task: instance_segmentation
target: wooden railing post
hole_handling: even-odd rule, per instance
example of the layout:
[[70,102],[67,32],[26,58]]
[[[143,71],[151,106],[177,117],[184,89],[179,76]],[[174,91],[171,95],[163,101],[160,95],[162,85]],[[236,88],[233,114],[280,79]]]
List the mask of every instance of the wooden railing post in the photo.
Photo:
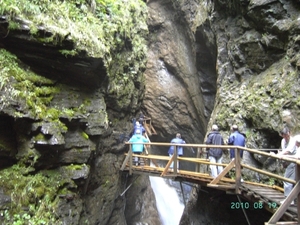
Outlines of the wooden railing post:
[[236,194],[239,194],[240,193],[240,189],[239,188],[241,184],[241,161],[240,152],[241,150],[237,148],[235,148],[235,165],[236,181],[236,186],[235,190]]
[[132,165],[133,158],[132,154],[133,156],[132,149],[132,144],[129,144],[129,156],[130,154],[129,161],[129,175],[132,175]]
[[177,151],[177,146],[174,145],[174,157],[175,155],[174,159],[173,163],[174,161],[173,165],[174,173],[177,174],[177,168],[178,170],[177,165],[178,160],[177,156],[178,158]]
[[[201,158],[202,149],[199,147],[197,149],[197,153],[196,158]],[[200,172],[200,165],[199,162],[196,166],[196,172]]]
[[[295,178],[296,182],[299,182],[300,180],[300,165],[296,164],[295,171],[296,175],[295,173]],[[298,217],[298,221],[300,221],[300,192],[298,192],[297,199],[297,209]]]

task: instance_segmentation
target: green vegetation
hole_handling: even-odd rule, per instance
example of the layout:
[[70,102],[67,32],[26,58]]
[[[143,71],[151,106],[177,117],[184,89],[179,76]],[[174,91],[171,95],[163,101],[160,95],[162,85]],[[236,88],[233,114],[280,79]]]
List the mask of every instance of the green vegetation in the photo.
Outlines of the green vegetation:
[[[236,82],[232,83],[228,82],[224,82],[220,91],[221,95],[222,107],[217,109],[215,113],[216,117],[216,123],[220,124],[220,127],[228,128],[231,124],[236,123],[241,126],[245,126],[244,121],[248,121],[250,126],[249,129],[255,126],[255,130],[264,129],[269,129],[278,130],[278,124],[283,124],[282,111],[288,106],[289,110],[296,115],[299,109],[300,102],[298,97],[300,92],[295,84],[294,84],[297,74],[293,68],[291,68],[284,58],[272,66],[262,74],[256,76],[252,75],[250,80],[246,79],[240,83]],[[248,130],[247,136],[249,140],[256,140],[255,133],[256,131]],[[295,127],[294,131],[300,131],[300,127]]]
[[[15,111],[14,117],[23,117],[25,112],[29,116],[36,119],[42,119],[53,122],[53,124],[57,124],[58,128],[63,132],[67,132],[67,128],[59,119],[60,115],[65,115],[65,111],[50,107],[51,101],[55,94],[59,92],[60,88],[54,85],[52,80],[46,78],[38,75],[32,72],[24,65],[15,56],[3,49],[0,49],[0,91],[3,90],[5,94],[0,96],[1,110],[13,103],[18,102],[20,111]],[[74,113],[68,113],[73,115]]]
[[[5,15],[9,23],[8,30],[9,34],[26,26],[30,29],[28,33],[32,42],[38,42],[50,46],[57,47],[57,51],[68,59],[78,55],[96,58],[103,60],[109,84],[108,94],[118,96],[117,103],[121,105],[127,104],[130,99],[129,94],[135,92],[134,80],[139,82],[143,79],[142,74],[146,64],[146,57],[147,47],[145,39],[148,33],[146,22],[147,12],[145,2],[138,0],[93,0],[89,1],[81,0],[2,0],[0,6],[0,15]],[[33,168],[41,154],[33,148],[28,150],[24,148],[24,152],[20,153],[17,157],[19,161],[17,165],[0,171],[0,185],[6,195],[11,196],[11,201],[4,210],[0,211],[4,218],[4,223],[17,225],[38,224],[60,224],[57,215],[57,208],[59,201],[59,195],[65,195],[71,192],[66,187],[76,188],[76,184],[68,178],[63,177],[63,173],[56,171],[38,172]],[[50,122],[52,126],[59,127],[55,131],[66,132],[68,127],[59,120],[63,117],[71,119],[76,116],[86,114],[91,103],[91,99],[86,99],[77,106],[65,107],[53,104],[53,99],[60,97],[63,86],[51,80],[32,72],[31,68],[24,64],[14,55],[4,49],[0,49],[0,89],[3,93],[0,97],[0,110],[7,110],[17,118],[27,117],[43,123]],[[82,165],[71,165],[66,167],[67,175],[73,174],[75,170],[83,169]],[[47,141],[43,133],[37,133],[32,141]],[[99,120],[109,121],[105,109],[99,112]],[[91,137],[83,131],[81,136],[87,140]],[[65,41],[72,43],[73,47],[64,46]],[[106,186],[114,185],[114,182],[106,182]],[[77,96],[69,95],[70,101]],[[47,35],[42,31],[46,31]]]
[[7,224],[19,225],[32,224],[61,224],[56,216],[54,212],[57,206],[59,199],[58,195],[69,193],[69,191],[64,187],[66,183],[73,183],[73,180],[64,180],[57,171],[47,171],[34,175],[28,174],[33,168],[16,165],[8,169],[1,170],[0,175],[0,186],[2,187],[5,194],[11,196],[11,203],[8,205],[9,209],[0,211],[4,218],[4,223]]
[[37,118],[44,118],[47,111],[47,107],[51,101],[55,93],[59,92],[59,89],[57,87],[53,87],[53,82],[46,78],[39,76],[28,70],[28,68],[19,61],[16,56],[13,55],[3,49],[0,49],[0,90],[4,90],[6,94],[0,97],[0,102],[2,103],[2,107],[5,107],[9,105],[11,101],[15,101],[22,98],[25,102],[29,112],[33,115],[30,116]]
[[[118,92],[120,85],[125,85],[132,79],[141,74],[141,71],[145,68],[147,47],[145,38],[148,33],[148,29],[146,24],[147,10],[145,3],[139,0],[129,0],[125,2],[122,0],[96,0],[92,1],[76,0],[69,0],[65,1],[57,0],[50,1],[44,0],[2,0],[0,7],[0,14],[9,16],[10,29],[18,29],[20,21],[15,18],[22,18],[29,28],[33,39],[45,43],[63,47],[62,42],[66,40],[74,42],[74,49],[63,49],[59,52],[67,57],[71,57],[81,52],[86,52],[90,57],[102,58],[107,69],[107,73],[113,88],[108,91],[112,94],[123,94]],[[51,36],[40,35],[38,31],[42,27],[51,32]]]
[[89,137],[87,133],[83,132],[81,133],[83,138],[87,140],[89,139]]

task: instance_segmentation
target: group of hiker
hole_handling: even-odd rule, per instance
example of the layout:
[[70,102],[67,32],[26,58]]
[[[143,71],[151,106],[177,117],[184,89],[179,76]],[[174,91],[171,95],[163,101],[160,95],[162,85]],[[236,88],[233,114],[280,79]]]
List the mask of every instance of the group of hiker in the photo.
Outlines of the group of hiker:
[[[292,136],[288,127],[284,127],[280,132],[280,136],[282,137],[281,143],[281,147],[277,153],[273,152],[270,152],[270,155],[276,155],[282,159],[285,158],[289,158],[300,159],[300,134]],[[245,147],[246,141],[245,143],[246,138],[244,134],[239,132],[237,125],[232,125],[232,133],[229,137],[227,145],[232,145]],[[218,131],[217,125],[212,125],[212,132],[208,134],[207,139],[205,143],[213,145],[223,145],[224,143],[223,139],[221,135]],[[219,148],[209,148],[208,153],[209,161],[213,163],[222,163],[222,155],[223,151]],[[297,164],[285,161],[282,161],[282,165],[285,170],[284,177],[295,181],[295,165]],[[293,189],[294,184],[284,181],[283,180],[284,192],[284,196],[287,197]],[[210,165],[211,172],[211,176],[215,177],[222,172],[223,168],[220,166]],[[235,154],[234,149],[230,149],[230,158],[234,160]],[[240,150],[240,155],[242,159],[243,156],[243,150]],[[293,200],[290,204],[294,204]],[[281,201],[282,204],[285,200]]]
[[[132,151],[134,154],[139,155],[143,153],[144,151],[144,144],[149,143],[149,139],[145,137],[146,131],[143,125],[144,121],[144,116],[141,112],[138,120],[134,119],[133,120],[133,129],[131,138],[129,140],[130,143],[134,143],[136,144],[132,144]],[[136,157],[135,155],[134,160],[134,165],[140,165],[141,163],[137,155]]]
[[[231,125],[231,133],[227,141],[225,142],[219,130],[218,126],[215,123],[211,128],[211,132],[209,132],[205,140],[205,144],[210,145],[216,145],[207,149],[207,157],[212,164],[210,164],[210,172],[212,177],[216,177],[223,171],[223,166],[217,165],[215,164],[222,164],[223,154],[224,150],[215,146],[227,144],[228,145],[246,147],[246,135],[240,132],[237,125]],[[279,157],[282,158],[286,157],[300,159],[300,135],[292,136],[289,129],[286,127],[280,131],[280,136],[282,137],[281,144],[281,149],[276,153],[271,151],[270,156],[275,154]],[[141,113],[139,120],[134,122],[133,134],[129,141],[132,145],[132,150],[134,154],[138,155],[143,153],[145,144],[149,143],[149,139],[145,137],[147,137],[145,128],[143,127],[144,117]],[[180,133],[177,133],[175,137],[170,142],[175,144],[175,145],[171,145],[168,150],[169,157],[172,157],[175,151],[175,146],[176,144],[176,150],[178,156],[183,156],[183,146],[177,145],[178,144],[187,144],[182,138]],[[284,177],[295,181],[295,163],[287,163],[282,160],[285,171]],[[284,195],[288,196],[293,188],[293,184],[288,182],[284,181]],[[235,159],[235,148],[230,148],[229,153],[231,161]],[[135,165],[140,165],[137,156],[134,160]],[[242,160],[243,157],[243,150],[239,150],[240,156]],[[170,169],[173,170],[173,162],[170,166]],[[179,169],[179,163],[177,163],[177,169]],[[295,202],[293,200],[292,204]],[[243,179],[240,180],[243,182]]]
[[[132,136],[129,141],[132,145],[132,152],[137,155],[142,154],[144,150],[144,144],[149,143],[149,139],[145,137],[146,131],[143,125],[144,116],[141,112],[139,120],[133,119],[134,128],[133,126]],[[239,132],[237,125],[234,125],[230,128],[232,129],[232,133],[229,137],[227,144],[232,145],[245,147],[246,139],[245,135]],[[212,131],[208,134],[207,139],[205,143],[209,145],[223,145],[224,141],[222,136],[218,130],[218,126],[214,124],[212,127]],[[223,150],[219,148],[209,148],[207,154],[208,158],[211,163],[222,163]],[[210,165],[211,175],[216,178],[221,172],[224,168],[222,166]],[[182,138],[180,133],[177,133],[175,137],[171,141],[171,143],[178,144],[187,144]],[[182,157],[183,153],[183,146],[177,146],[177,155]],[[174,153],[174,145],[171,145],[168,150],[169,157],[172,157]],[[235,157],[235,153],[234,149],[230,149],[230,157],[232,161]],[[137,156],[135,156],[134,161],[134,165],[140,165],[140,162]],[[241,159],[243,156],[243,152],[241,149],[240,153]],[[174,165],[173,166],[173,162],[170,166],[171,171]],[[177,169],[179,169],[179,163],[177,163]]]
[[[232,133],[230,135],[227,142],[228,145],[238,146],[245,147],[246,145],[246,135],[240,132],[237,125],[233,124],[231,128]],[[225,143],[223,138],[218,129],[218,127],[215,123],[213,126],[212,124],[212,130],[207,136],[207,140],[206,138],[205,144],[210,145],[224,145]],[[222,163],[223,155],[223,151],[221,148],[213,147],[212,148],[208,148],[207,151],[208,158],[211,163]],[[211,175],[212,177],[216,177],[222,172],[223,168],[222,166],[217,166],[212,164],[210,165]],[[235,149],[231,147],[230,152],[230,159],[234,161],[235,155]],[[240,156],[242,159],[243,155],[243,150],[240,150]]]

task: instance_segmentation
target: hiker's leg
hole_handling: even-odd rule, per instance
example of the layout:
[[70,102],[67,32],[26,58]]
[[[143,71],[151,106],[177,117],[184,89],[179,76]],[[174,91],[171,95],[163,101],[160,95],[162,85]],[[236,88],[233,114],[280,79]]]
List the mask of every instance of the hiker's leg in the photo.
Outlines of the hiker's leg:
[[[136,156],[134,156],[134,159],[133,164],[137,166],[138,164],[138,157]],[[135,151],[134,154],[137,154]]]
[[[217,166],[217,172],[218,176],[223,170],[223,167],[221,166]],[[220,157],[216,162],[218,163],[222,163],[222,158],[224,157]]]
[[235,153],[234,149],[230,149],[230,159],[233,160],[231,159],[235,158]]
[[[217,177],[217,170],[216,165],[210,165],[211,175],[213,177]],[[215,157],[209,156],[209,161],[212,163],[216,163],[216,161]]]
[[[172,169],[173,169],[174,162],[172,162],[169,168]],[[169,157],[172,158],[173,154],[169,154]]]
[[[290,179],[295,180],[295,164],[293,163],[291,163],[286,169],[284,176],[286,178]],[[285,182],[283,182],[284,186],[284,195],[287,197],[289,195],[293,188],[293,184],[288,182],[283,181]]]

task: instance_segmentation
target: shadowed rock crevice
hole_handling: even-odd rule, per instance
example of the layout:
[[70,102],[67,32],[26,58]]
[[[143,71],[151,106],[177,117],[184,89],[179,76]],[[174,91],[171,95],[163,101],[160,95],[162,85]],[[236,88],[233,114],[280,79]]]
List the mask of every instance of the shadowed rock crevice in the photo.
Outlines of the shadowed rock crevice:
[[164,142],[169,142],[176,133],[180,132],[187,142],[193,142],[193,140],[199,140],[203,136],[202,132],[206,127],[204,102],[200,86],[201,81],[198,76],[197,72],[195,56],[195,47],[191,30],[188,27],[182,16],[179,17],[183,12],[174,13],[173,9],[177,7],[175,3],[155,1],[148,1],[149,15],[148,22],[150,29],[155,30],[154,34],[149,41],[149,58],[145,72],[146,82],[146,91],[142,106],[145,110],[147,115],[151,115],[153,119],[153,123],[159,135],[152,140],[160,140]]
[[11,117],[5,115],[1,115],[0,118],[0,127],[3,129],[0,129],[0,167],[1,169],[12,165],[17,162],[16,161],[17,137],[16,135],[14,123],[14,119]]
[[198,75],[200,80],[201,90],[203,95],[205,106],[206,111],[205,116],[209,117],[212,111],[214,106],[217,89],[217,85],[218,75],[216,70],[216,66],[217,50],[216,45],[215,36],[211,29],[208,21],[207,21],[198,28],[195,34],[196,54],[196,66],[198,71]]

